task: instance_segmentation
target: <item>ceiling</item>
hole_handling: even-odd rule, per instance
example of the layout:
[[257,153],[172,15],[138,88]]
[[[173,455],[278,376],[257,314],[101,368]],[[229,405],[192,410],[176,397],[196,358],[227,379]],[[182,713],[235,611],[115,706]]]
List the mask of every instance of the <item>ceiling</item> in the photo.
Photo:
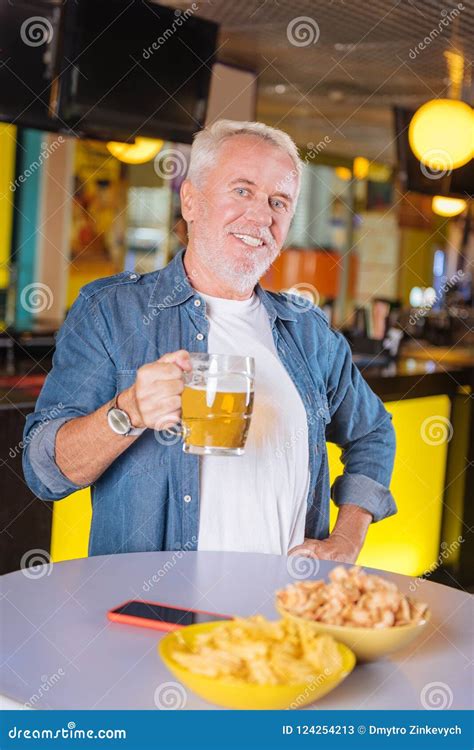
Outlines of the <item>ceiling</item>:
[[[452,80],[462,83],[460,92],[467,101],[474,103],[473,67],[474,57],[474,3],[470,0],[461,3],[438,0],[327,0],[322,1],[294,0],[290,3],[277,0],[199,0],[197,15],[216,21],[221,25],[218,55],[220,61],[254,69],[258,75],[258,119],[288,131],[301,146],[330,137],[329,153],[350,156],[360,155],[387,163],[395,162],[394,136],[391,109],[394,104],[414,109],[428,99],[449,95]],[[169,2],[171,6],[183,9],[191,7],[189,2]]]

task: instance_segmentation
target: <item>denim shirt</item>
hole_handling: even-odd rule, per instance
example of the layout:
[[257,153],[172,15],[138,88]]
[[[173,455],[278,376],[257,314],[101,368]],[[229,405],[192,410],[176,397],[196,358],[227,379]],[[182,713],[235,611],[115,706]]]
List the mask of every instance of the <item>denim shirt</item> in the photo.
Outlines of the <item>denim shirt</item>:
[[[58,334],[52,369],[47,377],[33,413],[27,417],[24,435],[23,469],[28,486],[41,499],[59,500],[80,488],[60,472],[55,460],[55,438],[58,430],[66,421],[91,413],[133,384],[138,368],[176,350],[207,352],[208,323],[205,302],[186,277],[182,251],[162,270],[141,275],[127,272],[95,281],[83,287]],[[329,535],[329,497],[339,506],[352,503],[369,511],[376,522],[397,512],[389,488],[395,450],[394,432],[389,414],[352,362],[350,347],[342,334],[331,329],[321,310],[293,295],[267,292],[257,285],[255,289],[268,314],[276,350],[298,391],[307,413],[310,473],[305,536],[322,539]],[[93,484],[91,491],[93,513],[89,546],[89,555],[139,551],[197,549],[199,524],[200,456],[184,453],[176,439],[167,442],[166,434],[147,429]],[[330,488],[326,440],[341,446],[344,472]],[[225,483],[221,499],[225,503]]]

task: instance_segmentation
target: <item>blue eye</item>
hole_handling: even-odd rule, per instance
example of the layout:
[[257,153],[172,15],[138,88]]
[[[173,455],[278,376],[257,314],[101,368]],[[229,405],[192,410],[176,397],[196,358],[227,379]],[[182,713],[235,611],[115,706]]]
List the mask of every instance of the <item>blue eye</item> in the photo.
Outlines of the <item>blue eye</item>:
[[248,191],[247,189],[242,187],[235,188],[235,191],[238,192],[239,195],[243,195],[248,193]]
[[279,209],[281,208],[286,209],[286,204],[282,201],[278,199],[274,199],[272,202],[272,203],[274,207]]

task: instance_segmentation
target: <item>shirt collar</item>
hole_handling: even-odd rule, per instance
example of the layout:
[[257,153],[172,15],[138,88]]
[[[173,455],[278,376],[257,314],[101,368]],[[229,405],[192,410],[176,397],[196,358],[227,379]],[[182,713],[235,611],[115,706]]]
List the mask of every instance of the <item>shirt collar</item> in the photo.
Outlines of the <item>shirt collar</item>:
[[[183,261],[185,250],[181,250],[166,267],[160,271],[149,300],[148,306],[153,307],[166,308],[176,306],[186,301],[191,297],[200,294],[191,286],[192,278],[187,275]],[[282,320],[294,321],[298,320],[296,314],[291,308],[288,301],[281,295],[269,292],[263,289],[260,284],[256,284],[255,291],[266,310],[272,324],[277,316]]]

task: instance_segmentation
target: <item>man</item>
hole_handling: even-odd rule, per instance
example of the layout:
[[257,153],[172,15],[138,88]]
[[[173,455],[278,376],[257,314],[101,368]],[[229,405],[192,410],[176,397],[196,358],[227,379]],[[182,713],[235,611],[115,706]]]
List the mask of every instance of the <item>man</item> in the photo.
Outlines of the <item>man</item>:
[[[189,228],[189,245],[165,269],[144,275],[126,273],[93,282],[82,289],[59,334],[53,364],[38,401],[36,412],[28,417],[25,432],[24,472],[31,489],[41,498],[58,499],[91,484],[93,511],[89,553],[98,554],[167,549],[235,550],[285,554],[295,552],[354,563],[363,544],[369,524],[397,512],[389,487],[394,455],[394,434],[389,414],[352,364],[349,346],[341,334],[332,330],[317,306],[300,304],[297,297],[266,292],[257,283],[281,251],[294,213],[302,170],[296,147],[287,134],[259,123],[220,121],[195,136],[187,179],[181,189],[182,214]],[[179,422],[184,370],[190,370],[189,351],[206,351],[254,356],[256,363],[255,407],[243,457],[199,456],[185,453],[167,429]],[[345,471],[330,488],[325,440],[341,445]],[[333,533],[329,535],[329,493],[340,509]]]

